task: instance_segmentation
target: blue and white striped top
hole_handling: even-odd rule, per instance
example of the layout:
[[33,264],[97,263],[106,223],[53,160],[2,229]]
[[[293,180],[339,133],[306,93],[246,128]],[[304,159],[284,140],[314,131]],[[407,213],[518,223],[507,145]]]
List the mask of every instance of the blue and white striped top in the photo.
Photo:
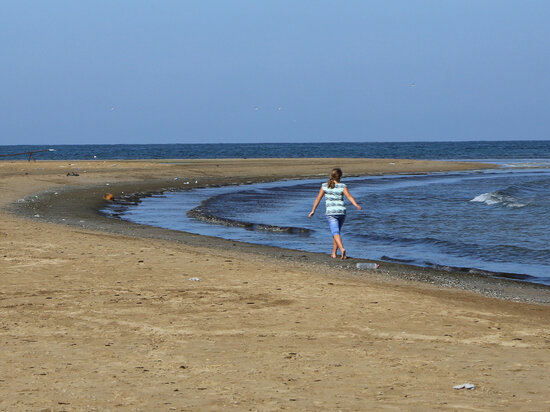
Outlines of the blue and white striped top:
[[326,205],[326,215],[346,215],[346,208],[344,202],[344,197],[343,192],[346,187],[346,185],[342,183],[336,183],[334,188],[328,188],[327,183],[323,183],[321,188],[325,191]]

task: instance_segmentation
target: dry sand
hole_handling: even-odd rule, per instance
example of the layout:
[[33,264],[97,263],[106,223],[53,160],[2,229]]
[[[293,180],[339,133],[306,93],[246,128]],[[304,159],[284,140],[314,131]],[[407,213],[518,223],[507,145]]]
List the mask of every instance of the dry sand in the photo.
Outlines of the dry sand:
[[[102,193],[131,187],[156,188],[176,185],[174,178],[223,183],[323,175],[334,165],[342,166],[347,174],[415,172],[473,168],[472,164],[396,160],[328,159],[263,160],[55,162],[0,162],[0,266],[1,363],[0,378],[0,410],[312,410],[505,410],[550,411],[550,307],[490,298],[479,293],[406,280],[380,272],[354,272],[326,263],[323,257],[285,260],[255,247],[239,247],[198,236],[179,239],[145,237],[154,230],[129,227],[124,234],[95,230],[110,225],[94,211],[102,203],[85,200],[78,208],[78,186],[97,197]],[[20,199],[48,190],[56,192],[71,205],[70,225],[53,224],[60,204],[44,203],[41,218],[26,219],[7,211]],[[476,390],[453,390],[454,384],[475,383]],[[533,291],[548,299],[548,288]]]

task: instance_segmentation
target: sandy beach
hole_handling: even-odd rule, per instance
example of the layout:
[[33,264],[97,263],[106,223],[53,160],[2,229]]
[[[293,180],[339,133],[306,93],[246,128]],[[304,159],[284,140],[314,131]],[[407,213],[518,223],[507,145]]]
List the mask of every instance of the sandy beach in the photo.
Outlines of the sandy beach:
[[[353,262],[335,262],[326,255],[264,247],[136,225],[101,216],[97,211],[104,203],[103,195],[179,189],[183,180],[192,182],[190,187],[314,177],[323,180],[332,166],[341,166],[347,175],[429,172],[488,168],[492,166],[465,162],[438,162],[386,159],[221,159],[213,160],[0,162],[0,292],[1,336],[0,410],[114,410],[157,411],[251,410],[350,411],[381,410],[494,410],[549,411],[548,381],[550,377],[550,288],[503,280],[387,264],[378,271],[353,271]],[[473,383],[476,390],[453,390],[453,385]]]

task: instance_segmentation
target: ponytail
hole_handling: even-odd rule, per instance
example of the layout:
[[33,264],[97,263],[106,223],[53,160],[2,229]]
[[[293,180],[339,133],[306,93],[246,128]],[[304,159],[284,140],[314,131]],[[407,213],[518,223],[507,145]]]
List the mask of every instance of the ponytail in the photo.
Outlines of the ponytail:
[[342,176],[342,170],[339,168],[335,168],[331,171],[329,180],[327,182],[327,187],[331,189],[335,188],[335,184],[339,182]]

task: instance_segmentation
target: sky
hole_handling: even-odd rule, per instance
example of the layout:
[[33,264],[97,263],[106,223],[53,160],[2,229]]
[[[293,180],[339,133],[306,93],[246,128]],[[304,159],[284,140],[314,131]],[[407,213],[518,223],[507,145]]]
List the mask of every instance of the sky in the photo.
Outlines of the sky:
[[550,1],[544,0],[446,0],[363,0],[329,1],[319,0],[181,1],[161,0],[51,0],[47,1],[1,0],[0,5],[0,145],[19,144],[191,143],[433,141],[550,139]]

